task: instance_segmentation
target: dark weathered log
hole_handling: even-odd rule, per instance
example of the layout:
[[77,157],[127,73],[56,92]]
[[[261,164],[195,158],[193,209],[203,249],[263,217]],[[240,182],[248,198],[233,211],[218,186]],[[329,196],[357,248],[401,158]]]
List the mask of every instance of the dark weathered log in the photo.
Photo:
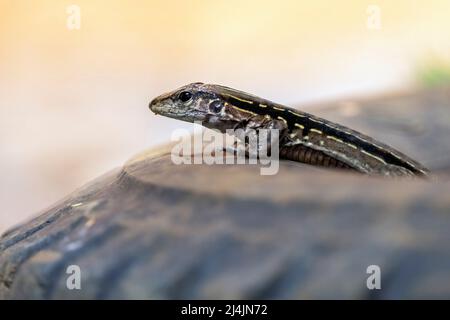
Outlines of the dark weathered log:
[[[260,176],[259,166],[217,165],[173,165],[166,149],[144,153],[132,159],[120,169],[114,170],[83,187],[32,220],[6,232],[0,240],[0,298],[315,298],[450,298],[450,182],[447,174],[450,166],[450,108],[449,89],[440,90],[334,105],[320,109],[319,115],[351,126],[390,144],[426,165],[437,173],[435,181],[371,178],[346,172],[331,171],[283,161],[276,176]],[[68,290],[66,286],[68,265],[78,265],[82,271],[81,290]],[[368,290],[366,285],[368,265],[378,265],[381,269],[381,290]]]

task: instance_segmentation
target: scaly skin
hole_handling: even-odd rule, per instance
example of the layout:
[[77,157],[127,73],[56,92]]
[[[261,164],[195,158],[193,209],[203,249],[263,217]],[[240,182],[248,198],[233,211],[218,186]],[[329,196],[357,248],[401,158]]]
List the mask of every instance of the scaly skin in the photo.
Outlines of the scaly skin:
[[418,176],[425,177],[429,175],[429,170],[422,165],[398,151],[363,134],[340,125],[298,110],[287,107],[243,92],[226,87],[212,84],[192,83],[153,99],[149,106],[154,113],[189,122],[201,121],[204,126],[224,132],[228,129],[242,129],[246,130],[263,129],[279,129],[280,158],[326,167],[349,169],[368,174],[391,176]]

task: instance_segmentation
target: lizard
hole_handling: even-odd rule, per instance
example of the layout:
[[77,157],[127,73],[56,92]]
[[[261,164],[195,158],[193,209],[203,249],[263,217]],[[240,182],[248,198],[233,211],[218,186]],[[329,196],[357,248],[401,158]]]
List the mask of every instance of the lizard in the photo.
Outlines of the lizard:
[[370,175],[395,176],[409,176],[428,177],[430,172],[426,167],[397,150],[355,130],[299,110],[285,106],[251,94],[224,86],[195,82],[154,98],[149,105],[150,110],[157,114],[176,119],[189,122],[200,121],[204,127],[218,130],[223,133],[230,129],[258,130],[263,129],[279,129],[278,141],[280,158],[312,165],[330,168],[346,169]]

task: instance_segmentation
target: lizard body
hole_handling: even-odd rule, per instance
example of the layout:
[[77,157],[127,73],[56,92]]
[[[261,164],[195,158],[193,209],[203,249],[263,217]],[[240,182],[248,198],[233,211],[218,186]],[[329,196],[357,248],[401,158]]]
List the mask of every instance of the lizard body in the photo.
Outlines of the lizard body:
[[424,166],[393,148],[359,132],[299,110],[287,107],[247,93],[230,88],[218,85],[198,83],[192,83],[156,98],[150,103],[150,109],[157,114],[189,122],[201,121],[204,126],[224,132],[228,129],[279,129],[279,146],[280,158],[326,167],[349,169],[368,174],[376,174],[390,176],[428,176],[429,172]]

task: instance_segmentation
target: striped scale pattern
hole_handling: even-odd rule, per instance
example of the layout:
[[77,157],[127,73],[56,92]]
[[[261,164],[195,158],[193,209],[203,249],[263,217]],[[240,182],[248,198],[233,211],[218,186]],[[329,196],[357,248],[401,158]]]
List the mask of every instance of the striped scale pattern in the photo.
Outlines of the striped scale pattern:
[[[285,121],[290,132],[299,128],[303,129],[302,136],[307,136],[311,130],[322,135],[327,138],[340,142],[354,149],[354,152],[361,152],[374,158],[387,165],[392,165],[405,168],[416,175],[422,176],[426,176],[429,171],[419,163],[411,159],[402,153],[359,132],[304,112],[298,111],[246,93],[222,86],[216,86],[220,88],[218,92],[226,102],[240,109],[245,110],[256,115],[267,115],[275,119],[281,119]],[[303,151],[299,151],[299,155],[303,155]],[[327,160],[326,164],[330,164],[330,160]],[[307,157],[303,160],[311,159]],[[292,155],[293,151],[288,154]],[[335,164],[331,161],[332,165]]]

